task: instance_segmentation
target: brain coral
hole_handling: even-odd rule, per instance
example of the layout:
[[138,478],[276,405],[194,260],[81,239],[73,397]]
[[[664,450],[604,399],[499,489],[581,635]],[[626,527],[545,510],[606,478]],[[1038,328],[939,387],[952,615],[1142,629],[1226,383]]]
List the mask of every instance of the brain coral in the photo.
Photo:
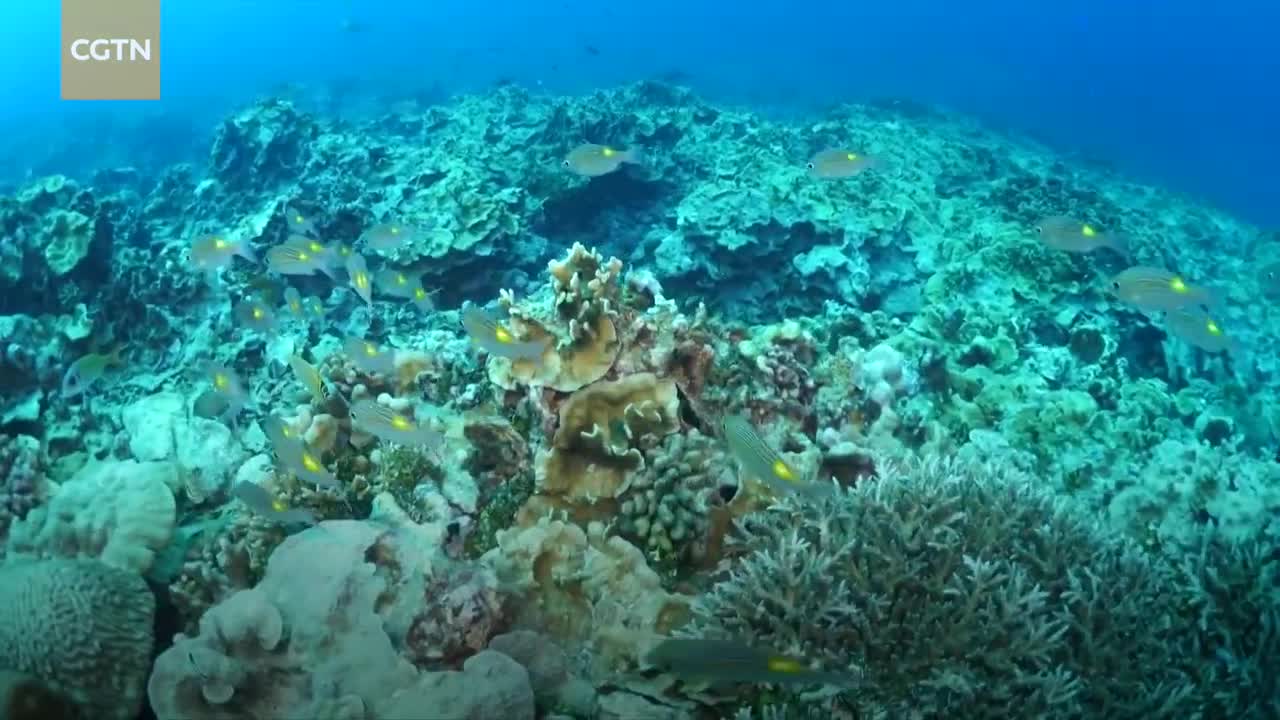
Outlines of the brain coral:
[[13,560],[0,565],[0,605],[5,611],[0,623],[0,666],[30,675],[73,700],[86,715],[97,720],[128,719],[135,717],[141,707],[153,641],[152,630],[155,601],[144,581],[134,573],[115,569],[94,560]]

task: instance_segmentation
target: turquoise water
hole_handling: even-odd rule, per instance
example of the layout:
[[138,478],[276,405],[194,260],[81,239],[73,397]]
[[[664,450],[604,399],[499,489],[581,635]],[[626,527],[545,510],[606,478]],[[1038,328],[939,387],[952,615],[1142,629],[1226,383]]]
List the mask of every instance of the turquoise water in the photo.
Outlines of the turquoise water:
[[57,101],[57,3],[8,3],[0,9],[7,40],[0,48],[0,63],[14,69],[0,83],[0,106],[5,107],[3,138],[21,139],[24,151],[7,165],[9,175],[56,153],[60,135],[115,128],[112,162],[141,150],[135,127],[159,124],[170,138],[145,152],[177,157],[194,151],[184,135],[205,133],[236,103],[287,83],[340,84],[350,106],[365,92],[382,98],[421,93],[436,96],[483,88],[501,78],[551,92],[575,93],[679,70],[701,94],[788,115],[842,102],[891,97],[944,105],[1044,139],[1057,147],[1198,196],[1265,226],[1280,223],[1280,185],[1271,176],[1280,159],[1273,128],[1280,123],[1280,98],[1274,86],[1280,63],[1271,29],[1280,21],[1280,8],[1263,0],[1144,2],[1025,3],[999,0],[966,6],[923,0],[890,3],[690,2],[487,2],[480,13],[474,3],[451,0],[430,3],[301,1],[201,3],[169,0],[163,11],[163,102],[144,106],[74,105]]
[[642,717],[676,720],[1277,720],[1280,696],[1280,241],[1274,3],[1045,3],[545,2],[164,2],[161,101],[68,103],[58,100],[58,4],[7,2],[0,13],[0,260],[0,720],[625,720]]

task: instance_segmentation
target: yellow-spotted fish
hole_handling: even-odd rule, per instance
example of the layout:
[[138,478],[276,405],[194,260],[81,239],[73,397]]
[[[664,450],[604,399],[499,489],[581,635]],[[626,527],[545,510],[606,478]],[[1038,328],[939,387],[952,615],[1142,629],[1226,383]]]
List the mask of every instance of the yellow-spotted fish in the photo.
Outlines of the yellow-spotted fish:
[[411,226],[399,223],[389,222],[375,225],[367,230],[361,237],[366,247],[381,253],[391,252],[403,246],[417,241],[421,236],[417,229]]
[[294,206],[286,205],[284,212],[286,223],[291,233],[296,233],[302,235],[311,235],[313,236],[317,234],[317,228],[315,223],[309,215],[302,212]]
[[262,422],[262,429],[264,434],[272,444],[272,448],[279,455],[282,447],[286,447],[290,443],[303,441],[300,434],[280,418],[274,415],[267,415]]
[[198,237],[193,241],[189,249],[189,265],[198,272],[212,273],[231,264],[234,257],[239,256],[248,261],[254,263],[258,261],[247,241],[232,241],[221,235],[212,234]]
[[290,366],[299,382],[309,391],[316,403],[322,403],[329,397],[329,390],[318,369],[299,356],[295,354],[289,357]]
[[1228,334],[1218,320],[1199,306],[1169,311],[1165,316],[1166,326],[1170,334],[1185,341],[1206,352],[1213,354],[1225,352],[1233,352],[1239,349],[1239,344],[1236,338]]
[[1109,248],[1123,255],[1128,255],[1127,241],[1123,236],[1116,233],[1104,231],[1095,225],[1064,216],[1051,216],[1040,220],[1035,226],[1040,242],[1049,248],[1074,253],[1086,253],[1099,248]]
[[1121,301],[1147,311],[1168,311],[1200,305],[1210,306],[1218,304],[1216,298],[1208,289],[1188,282],[1180,275],[1161,268],[1145,266],[1136,266],[1123,271],[1111,279],[1108,288],[1110,293]]
[[337,480],[325,467],[318,456],[301,439],[293,440],[287,440],[273,446],[277,457],[284,468],[295,475],[300,481],[317,486],[329,488],[337,488],[341,486]]
[[730,453],[739,465],[740,475],[763,483],[776,493],[785,494],[797,492],[811,492],[826,489],[822,484],[808,482],[800,476],[799,471],[783,459],[761,436],[755,427],[745,417],[734,415],[726,418],[723,423],[723,429]]
[[623,163],[639,164],[644,161],[639,147],[626,150],[615,149],[609,146],[589,143],[580,145],[569,152],[562,162],[563,167],[576,174],[589,177],[601,176],[616,171]]
[[389,374],[395,371],[394,352],[371,341],[355,337],[348,337],[344,342],[343,348],[344,352],[354,365],[363,372],[375,374]]
[[325,317],[325,307],[323,302],[319,297],[313,296],[309,296],[303,299],[303,304],[306,315],[311,322],[322,322]]
[[268,268],[272,271],[284,275],[311,275],[317,272],[324,273],[332,279],[334,276],[329,264],[328,254],[316,254],[301,244],[292,244],[287,242],[269,249],[266,256]]
[[240,481],[232,488],[232,495],[245,504],[253,513],[275,522],[283,524],[313,524],[318,520],[310,510],[291,508],[285,500],[273,496],[258,484],[248,481]]
[[121,366],[123,362],[121,355],[122,348],[118,347],[108,354],[91,353],[87,354],[72,362],[64,374],[61,385],[61,394],[66,399],[73,398],[85,393],[104,376],[108,368]]
[[346,269],[350,286],[368,306],[372,308],[372,284],[373,280],[364,257],[357,253],[353,253],[346,259]]
[[247,403],[249,398],[248,392],[238,375],[228,367],[211,361],[205,368],[205,372],[212,386],[213,391],[223,397],[228,407],[226,413],[232,420]]
[[805,166],[811,176],[820,179],[840,179],[853,177],[874,166],[875,162],[873,158],[855,151],[844,149],[825,149],[813,155]]
[[431,448],[438,447],[443,441],[443,437],[440,433],[417,423],[407,415],[396,411],[371,399],[362,399],[352,404],[350,410],[354,427],[383,440],[404,445],[416,445]]
[[385,268],[375,273],[374,279],[375,286],[382,292],[390,296],[407,299],[424,312],[435,309],[434,296],[438,291],[427,292],[422,286],[420,277],[392,268]]
[[540,363],[547,348],[547,343],[539,341],[517,341],[511,331],[496,319],[493,315],[481,308],[473,305],[465,308],[461,311],[462,323],[466,332],[474,344],[486,352],[515,361],[521,360]]
[[237,303],[233,310],[233,314],[240,325],[249,329],[266,334],[274,334],[277,330],[277,323],[274,311],[262,301],[254,299],[246,299]]
[[856,685],[856,680],[851,674],[813,670],[800,659],[752,647],[736,640],[680,638],[671,638],[661,642],[648,653],[645,659],[648,664],[679,678],[713,682],[773,683],[795,685],[827,685],[846,687]]
[[284,297],[285,307],[291,317],[298,318],[305,318],[307,314],[304,306],[302,297],[297,289],[290,286],[284,290]]

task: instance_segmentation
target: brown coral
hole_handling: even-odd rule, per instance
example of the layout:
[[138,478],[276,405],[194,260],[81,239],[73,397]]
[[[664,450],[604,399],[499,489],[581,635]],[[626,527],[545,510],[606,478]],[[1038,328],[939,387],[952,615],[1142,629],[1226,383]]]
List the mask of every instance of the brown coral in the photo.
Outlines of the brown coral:
[[572,504],[611,500],[626,488],[629,473],[644,465],[641,444],[646,438],[653,442],[678,429],[678,399],[675,383],[648,373],[641,373],[618,380],[595,383],[575,393],[560,407],[560,422],[550,450],[542,454],[538,468],[538,488],[541,495],[554,497]]
[[528,302],[517,304],[512,294],[504,290],[500,300],[509,313],[511,330],[522,340],[546,341],[547,348],[539,363],[493,358],[489,364],[490,379],[506,389],[513,389],[519,384],[541,385],[565,392],[575,391],[605,376],[613,365],[621,346],[616,328],[620,293],[619,280],[622,264],[615,257],[606,262],[600,254],[575,243],[565,260],[549,262],[554,298],[551,309]]

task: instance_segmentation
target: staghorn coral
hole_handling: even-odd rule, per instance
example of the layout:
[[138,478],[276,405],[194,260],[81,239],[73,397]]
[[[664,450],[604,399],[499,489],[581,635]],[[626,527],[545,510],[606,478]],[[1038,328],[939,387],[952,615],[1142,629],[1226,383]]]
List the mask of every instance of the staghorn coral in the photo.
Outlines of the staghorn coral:
[[1234,541],[1215,535],[1203,536],[1200,551],[1183,557],[1182,566],[1195,616],[1195,631],[1188,634],[1189,655],[1203,659],[1204,676],[1201,681],[1204,696],[1205,718],[1268,718],[1280,705],[1280,599],[1275,592],[1280,585],[1280,559],[1275,550],[1274,540],[1260,533],[1255,537]]
[[745,517],[743,544],[750,551],[725,579],[696,601],[693,634],[727,634],[811,658],[831,669],[848,669],[859,687],[844,696],[859,716],[940,718],[1079,717],[1087,710],[1108,718],[1175,718],[1195,709],[1192,661],[1178,651],[1187,630],[1171,567],[1066,511],[1007,466],[936,459],[882,470],[879,479],[815,504],[788,500],[770,511]]
[[50,560],[11,560],[0,564],[0,606],[6,610],[0,625],[0,669],[16,671],[33,677],[74,702],[85,717],[106,720],[131,720],[141,709],[153,642],[152,627],[156,601],[142,579],[135,573],[110,567],[95,560],[54,559]]
[[550,308],[531,302],[517,303],[509,291],[503,291],[500,301],[509,313],[511,329],[522,340],[547,340],[547,348],[539,363],[492,358],[489,363],[489,375],[493,382],[507,389],[514,389],[517,384],[530,384],[549,387],[562,392],[572,392],[603,377],[613,365],[621,346],[616,327],[619,315],[621,261],[615,258],[605,262],[600,254],[576,243],[563,261],[549,261],[548,269],[552,282],[552,302]]
[[[647,372],[612,381],[601,381],[578,391],[560,406],[559,425],[549,450],[540,453],[537,463],[537,495],[531,500],[536,502],[532,508],[550,506],[571,507],[588,514],[613,507],[613,502],[626,488],[631,473],[644,466],[643,447],[676,430],[678,426],[678,399],[674,382],[660,379]],[[604,507],[591,507],[603,502]]]

